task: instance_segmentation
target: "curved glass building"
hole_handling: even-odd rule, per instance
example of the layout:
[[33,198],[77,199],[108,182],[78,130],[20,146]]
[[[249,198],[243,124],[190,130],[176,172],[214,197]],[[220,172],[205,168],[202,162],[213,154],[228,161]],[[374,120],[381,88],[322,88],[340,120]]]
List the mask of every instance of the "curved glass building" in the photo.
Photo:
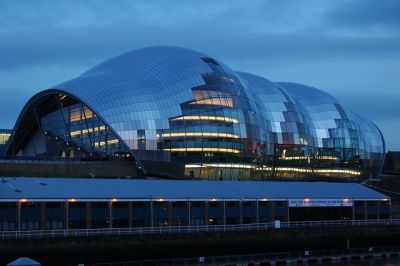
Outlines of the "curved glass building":
[[192,50],[174,47],[150,47],[125,53],[102,63],[77,77],[34,95],[24,107],[17,121],[6,149],[8,155],[44,157],[66,157],[81,160],[92,160],[115,157],[122,157],[132,161],[144,174],[168,177],[214,179],[248,179],[337,177],[355,180],[380,174],[385,150],[382,134],[373,123],[349,111],[331,96],[317,89],[294,83],[275,83],[256,75],[233,71],[217,59]]

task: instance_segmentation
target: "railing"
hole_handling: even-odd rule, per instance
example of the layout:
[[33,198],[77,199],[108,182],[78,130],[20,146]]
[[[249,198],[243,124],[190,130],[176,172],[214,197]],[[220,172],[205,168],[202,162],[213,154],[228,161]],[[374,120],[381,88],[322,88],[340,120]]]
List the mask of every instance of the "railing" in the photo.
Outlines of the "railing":
[[145,265],[231,265],[257,263],[279,263],[288,264],[288,263],[301,261],[301,264],[307,264],[307,262],[330,261],[335,261],[344,259],[348,259],[365,257],[366,258],[375,255],[396,255],[398,256],[400,252],[400,246],[390,246],[388,247],[371,247],[351,249],[314,250],[306,251],[283,252],[273,253],[268,253],[248,254],[238,255],[206,257],[184,258],[152,260],[130,261],[121,262],[107,263],[85,264],[87,266],[122,266]]
[[6,155],[0,155],[0,163],[12,163],[16,162],[21,163],[21,162],[28,163],[81,163],[87,163],[111,161],[114,162],[116,161],[123,162],[131,160],[131,158],[119,157],[101,157],[95,156],[80,158],[74,158],[55,156],[26,156]]
[[135,235],[158,234],[168,234],[175,233],[179,234],[186,233],[209,232],[233,232],[270,230],[282,228],[322,228],[337,227],[360,226],[370,226],[375,225],[387,226],[400,225],[400,219],[383,219],[379,220],[344,220],[322,221],[285,222],[281,222],[279,228],[275,222],[246,224],[222,225],[181,226],[153,227],[116,228],[82,229],[50,230],[16,231],[0,231],[0,239],[40,238],[56,238],[79,237],[102,236]]

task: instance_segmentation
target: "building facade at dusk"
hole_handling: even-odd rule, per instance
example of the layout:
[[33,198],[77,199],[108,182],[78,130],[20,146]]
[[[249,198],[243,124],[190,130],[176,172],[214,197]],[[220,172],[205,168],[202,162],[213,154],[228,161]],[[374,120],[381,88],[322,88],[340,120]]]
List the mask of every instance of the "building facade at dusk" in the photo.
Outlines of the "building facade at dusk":
[[391,198],[358,184],[350,183],[304,182],[235,181],[156,180],[97,179],[61,178],[28,178],[2,178],[0,185],[0,231],[76,229],[175,226],[186,226],[267,223],[278,220],[283,222],[304,221],[390,219],[391,215]]
[[174,47],[151,47],[133,51],[117,56],[98,65],[79,76],[34,95],[24,107],[17,121],[5,152],[6,155],[48,158],[55,157],[73,158],[79,160],[93,160],[114,157],[130,159],[144,175],[181,178],[219,179],[230,180],[260,180],[272,178],[335,177],[353,180],[379,175],[383,165],[385,148],[383,136],[374,123],[349,110],[330,95],[318,89],[294,83],[276,83],[252,74],[233,71],[219,60],[192,50]]

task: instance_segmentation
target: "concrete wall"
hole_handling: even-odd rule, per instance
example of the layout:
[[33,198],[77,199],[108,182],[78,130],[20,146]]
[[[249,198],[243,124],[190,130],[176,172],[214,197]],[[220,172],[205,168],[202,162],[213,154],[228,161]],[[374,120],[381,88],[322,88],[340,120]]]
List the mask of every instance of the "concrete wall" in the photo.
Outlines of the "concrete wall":
[[22,176],[61,177],[112,177],[139,176],[136,167],[135,162],[131,161],[98,161],[94,162],[66,161],[22,161],[0,160],[0,176]]

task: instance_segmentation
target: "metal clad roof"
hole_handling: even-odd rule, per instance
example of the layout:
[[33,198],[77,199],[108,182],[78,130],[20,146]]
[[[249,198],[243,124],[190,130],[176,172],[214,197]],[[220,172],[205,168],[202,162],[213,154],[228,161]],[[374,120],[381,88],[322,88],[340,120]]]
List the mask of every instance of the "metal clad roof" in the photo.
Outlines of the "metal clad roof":
[[2,178],[0,185],[0,200],[10,200],[23,198],[32,199],[42,199],[63,200],[71,198],[82,199],[109,199],[113,198],[126,199],[207,199],[215,198],[220,199],[296,199],[300,198],[321,199],[325,198],[340,199],[344,198],[380,200],[389,197],[358,184],[352,183],[303,182],[279,182],[257,181],[211,181],[173,180],[140,180],[118,179],[94,179],[72,178],[35,178],[23,177],[21,178]]

